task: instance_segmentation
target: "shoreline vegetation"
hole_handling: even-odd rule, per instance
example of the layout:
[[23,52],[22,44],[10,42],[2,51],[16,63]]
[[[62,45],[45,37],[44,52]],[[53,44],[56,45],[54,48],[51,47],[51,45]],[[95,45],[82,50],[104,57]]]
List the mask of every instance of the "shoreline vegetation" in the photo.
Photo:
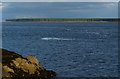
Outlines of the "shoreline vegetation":
[[117,18],[42,18],[38,19],[32,18],[23,18],[19,19],[7,19],[4,21],[2,22],[119,22],[119,19]]

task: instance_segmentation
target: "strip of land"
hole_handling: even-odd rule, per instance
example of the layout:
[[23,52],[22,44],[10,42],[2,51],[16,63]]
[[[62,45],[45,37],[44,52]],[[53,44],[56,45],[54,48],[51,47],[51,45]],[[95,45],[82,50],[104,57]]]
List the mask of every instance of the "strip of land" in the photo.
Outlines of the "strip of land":
[[7,19],[3,22],[117,22],[120,20],[117,18],[45,18],[35,19],[31,18],[33,19],[29,18],[26,19],[24,18],[20,19]]

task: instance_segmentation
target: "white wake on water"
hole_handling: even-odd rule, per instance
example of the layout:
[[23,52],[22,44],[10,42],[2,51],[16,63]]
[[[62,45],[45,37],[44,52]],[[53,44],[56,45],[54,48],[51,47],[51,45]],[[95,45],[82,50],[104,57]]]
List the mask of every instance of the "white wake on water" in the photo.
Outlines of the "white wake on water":
[[41,40],[63,40],[67,41],[71,40],[75,40],[75,39],[63,38],[50,37],[43,37],[45,38],[41,38]]

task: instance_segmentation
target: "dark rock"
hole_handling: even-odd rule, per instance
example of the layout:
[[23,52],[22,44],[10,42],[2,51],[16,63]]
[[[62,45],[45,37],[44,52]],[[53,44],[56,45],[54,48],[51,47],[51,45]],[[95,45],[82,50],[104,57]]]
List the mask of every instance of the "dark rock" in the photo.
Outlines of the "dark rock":
[[50,78],[56,76],[56,72],[52,71],[48,71],[43,67],[42,67],[37,59],[33,56],[29,56],[26,58],[25,58],[18,54],[14,52],[9,51],[4,49],[3,48],[0,52],[1,54],[2,52],[2,65],[3,71],[2,69],[3,76],[2,74],[2,79],[9,78],[14,79],[18,78],[16,79],[34,79],[32,78],[39,79],[45,79]]

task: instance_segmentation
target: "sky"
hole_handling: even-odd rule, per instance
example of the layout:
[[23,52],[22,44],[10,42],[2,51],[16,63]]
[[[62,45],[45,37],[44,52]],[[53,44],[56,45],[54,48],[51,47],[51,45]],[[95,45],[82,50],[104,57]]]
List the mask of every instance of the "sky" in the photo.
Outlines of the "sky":
[[3,20],[8,19],[26,18],[117,18],[118,16],[118,2],[2,2],[4,3],[0,4],[0,12],[2,8],[2,18]]
[[120,1],[120,0],[0,0],[3,2],[116,2]]

